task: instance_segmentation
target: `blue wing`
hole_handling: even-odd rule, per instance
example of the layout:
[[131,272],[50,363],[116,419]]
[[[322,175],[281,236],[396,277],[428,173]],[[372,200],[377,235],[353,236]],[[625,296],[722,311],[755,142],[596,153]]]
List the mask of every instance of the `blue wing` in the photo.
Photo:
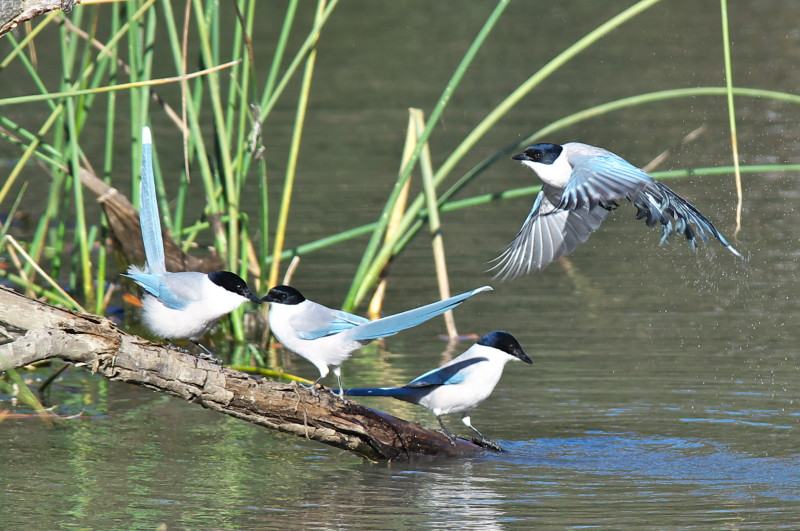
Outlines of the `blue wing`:
[[411,310],[359,325],[349,335],[350,339],[358,341],[371,340],[396,334],[398,332],[416,326],[457,306],[467,299],[480,292],[492,290],[491,286],[485,286],[457,295],[448,299],[430,304]]
[[157,202],[152,159],[152,141],[149,127],[144,127],[142,135],[142,160],[140,190],[140,223],[147,265],[150,273],[166,273],[166,266],[159,211]]
[[677,233],[686,237],[689,247],[695,250],[698,235],[704,243],[708,241],[707,232],[711,233],[724,246],[733,254],[742,260],[746,258],[736,250],[716,228],[711,221],[694,206],[660,182],[654,181],[652,183],[630,197],[631,202],[637,209],[636,219],[645,219],[648,226],[653,226],[660,222],[662,226],[662,234],[661,243],[665,242],[672,233]]
[[[296,334],[299,338],[307,340],[312,340],[337,334],[363,324],[370,323],[369,319],[339,310],[332,310],[322,306],[318,307],[327,311],[324,316],[303,315],[303,320],[306,326],[317,318],[316,328],[307,329],[303,329],[304,325],[299,322],[292,323],[296,330]],[[318,313],[322,314],[322,310]]]
[[597,230],[608,214],[605,208],[590,208],[586,206],[574,209],[565,209],[557,206],[562,201],[557,189],[545,185],[537,197],[531,210],[522,227],[515,238],[500,256],[493,260],[496,264],[490,270],[499,269],[494,278],[513,279],[522,274],[542,269],[559,257],[570,253],[581,243],[585,242],[593,232]]
[[415,388],[431,386],[448,385],[454,385],[463,382],[466,377],[472,369],[467,369],[478,363],[489,360],[484,357],[474,357],[465,360],[446,365],[430,371],[418,377],[403,387],[408,388]]
[[585,207],[592,209],[601,204],[610,205],[615,201],[623,199],[638,192],[655,181],[647,173],[629,163],[620,157],[609,152],[601,154],[570,156],[570,162],[573,167],[571,175],[563,191],[559,208],[570,209]]
[[147,292],[155,297],[167,307],[179,310],[184,308],[189,304],[199,299],[198,286],[205,274],[197,272],[184,272],[156,274],[144,271],[132,265],[125,275],[131,278]]

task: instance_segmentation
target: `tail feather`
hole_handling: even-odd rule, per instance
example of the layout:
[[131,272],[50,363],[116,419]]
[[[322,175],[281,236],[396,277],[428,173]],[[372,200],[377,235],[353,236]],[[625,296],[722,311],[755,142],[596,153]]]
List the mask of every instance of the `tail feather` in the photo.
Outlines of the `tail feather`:
[[144,127],[142,134],[142,159],[140,189],[140,223],[148,271],[152,273],[166,273],[166,266],[164,248],[155,186],[152,157],[152,141],[149,127]]
[[365,341],[389,336],[406,329],[416,326],[457,306],[467,299],[480,292],[493,289],[489,286],[484,286],[474,290],[457,295],[448,299],[417,308],[360,325],[347,332],[349,339],[357,341]]
[[344,394],[348,396],[379,396],[392,397],[403,396],[411,393],[413,390],[401,387],[399,388],[365,388],[345,389]]
[[649,185],[631,197],[631,201],[637,209],[636,219],[646,218],[647,226],[653,226],[659,221],[662,226],[662,244],[672,233],[679,233],[685,237],[690,248],[695,249],[698,237],[706,244],[709,240],[707,232],[711,234],[731,253],[739,258],[744,259],[743,255],[736,250],[716,228],[711,221],[690,203],[678,195],[665,185],[654,180],[653,185]]

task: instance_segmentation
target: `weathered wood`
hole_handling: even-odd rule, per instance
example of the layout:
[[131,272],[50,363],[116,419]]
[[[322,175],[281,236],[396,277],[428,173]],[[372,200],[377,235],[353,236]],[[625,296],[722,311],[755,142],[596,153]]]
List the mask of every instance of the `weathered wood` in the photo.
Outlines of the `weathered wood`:
[[305,387],[258,378],[125,333],[104,318],[61,309],[25,297],[6,288],[0,288],[0,323],[28,332],[23,336],[0,346],[0,371],[24,366],[42,360],[58,358],[85,368],[110,380],[129,383],[174,396],[252,423],[347,450],[371,460],[403,460],[425,456],[470,456],[485,450],[460,438],[454,445],[442,434],[352,402],[345,403],[329,392],[313,392]]
[[[60,9],[71,10],[73,3],[72,1],[64,0],[0,0],[0,38],[6,33],[14,29],[21,23],[32,19],[39,15]],[[78,0],[74,3],[80,3]]]

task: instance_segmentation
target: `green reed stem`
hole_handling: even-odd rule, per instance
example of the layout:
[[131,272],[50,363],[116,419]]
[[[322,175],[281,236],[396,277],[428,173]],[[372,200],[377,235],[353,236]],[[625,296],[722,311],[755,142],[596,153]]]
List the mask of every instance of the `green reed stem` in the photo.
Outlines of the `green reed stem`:
[[[457,200],[449,201],[442,203],[443,195],[439,199],[439,213],[446,213],[467,208],[478,206],[492,202],[533,196],[541,190],[541,185],[535,185],[479,195]],[[293,256],[304,256],[325,248],[335,245],[372,233],[377,226],[379,222],[372,222],[286,250],[282,254],[281,259],[287,259]],[[734,170],[733,166],[725,166],[651,172],[650,175],[659,179],[671,179],[723,175],[730,175]],[[800,164],[784,164],[780,165],[767,165],[739,166],[743,174],[778,172],[800,172]],[[416,224],[421,228],[427,218],[428,210],[424,209],[417,213]],[[396,251],[400,250],[403,246],[399,246]],[[267,264],[272,260],[268,257]]]
[[[258,122],[263,123],[280,97],[283,91],[299,67],[303,60],[311,51],[316,46],[322,29],[335,8],[338,4],[339,0],[331,0],[320,17],[316,17],[314,26],[294,57],[283,76],[274,89],[270,92],[265,91],[260,102],[259,111]],[[287,20],[291,23],[287,12]],[[294,6],[289,5],[292,10]],[[272,88],[269,84],[267,88]]]
[[[216,201],[212,200],[216,194],[216,186],[208,152],[204,139],[203,131],[200,125],[199,110],[202,105],[202,83],[196,83],[194,92],[191,91],[188,80],[181,80],[181,86],[185,104],[186,120],[188,124],[189,134],[186,140],[187,144],[187,151],[186,156],[190,158],[192,153],[196,153],[195,159],[198,165],[203,186],[207,200],[206,205],[209,215],[217,215],[220,211],[220,207]],[[174,65],[176,70],[183,72],[185,68],[183,57],[183,48],[170,2],[161,2],[166,23],[167,32]],[[183,226],[183,212],[190,176],[187,172],[180,184],[178,195],[179,199],[179,209],[176,209],[177,226]],[[217,245],[221,248],[225,248],[224,234],[221,235],[215,231]],[[189,245],[192,241],[186,241],[185,245]]]
[[[280,209],[274,239],[273,260],[269,278],[269,287],[277,284],[280,266],[280,256],[283,248],[297,165],[304,124],[313,75],[316,57],[316,48],[312,47],[307,59],[299,96],[285,179]],[[315,24],[317,26],[325,12],[326,0],[318,0]]]
[[[221,89],[218,74],[212,73],[206,79],[209,86],[209,93],[215,126],[215,137],[219,146],[217,150],[221,164],[221,174],[220,179],[224,184],[225,189],[224,194],[225,202],[229,216],[226,248],[221,249],[222,254],[227,256],[228,264],[234,264],[238,256],[239,230],[239,223],[238,214],[240,210],[240,199],[236,193],[237,188],[231,156],[230,137],[226,126],[225,115],[221,98]],[[216,64],[215,55],[212,50],[212,34],[202,16],[203,12],[201,0],[194,0],[196,19],[196,26],[198,30],[201,53],[207,65]]]
[[[441,300],[449,299],[451,295],[441,223],[437,202],[436,189],[433,179],[434,174],[429,145],[426,143],[419,159],[425,197],[428,210],[428,219],[430,232],[432,237],[431,241],[436,273],[439,289],[439,295]],[[452,311],[447,311],[443,315],[450,340],[455,340],[458,335]],[[425,126],[422,111],[418,109],[411,109],[417,136],[424,132]]]
[[67,126],[69,134],[68,146],[71,160],[75,214],[75,229],[74,233],[77,240],[78,253],[76,257],[79,263],[83,288],[83,301],[92,300],[93,288],[93,281],[90,256],[89,239],[88,240],[86,217],[84,206],[83,188],[80,178],[80,166],[78,158],[79,148],[79,136],[76,126],[74,102],[71,98],[67,103]]
[[0,71],[6,68],[16,57],[24,58],[26,49],[31,41],[55,19],[61,15],[58,11],[53,11],[48,14],[28,32],[26,32],[22,39],[18,42],[10,32],[3,37],[12,41],[13,48],[0,64]]
[[736,219],[736,227],[732,235],[735,237],[741,229],[741,224],[743,204],[743,196],[741,176],[739,169],[739,159],[738,138],[736,126],[733,84],[733,77],[731,61],[730,37],[729,32],[728,21],[727,0],[720,0],[723,44],[728,112],[731,136],[731,145],[734,168],[735,184],[737,196]]
[[[420,136],[415,149],[397,181],[379,218],[379,223],[367,246],[343,305],[344,311],[354,311],[377,280],[381,270],[390,257],[392,244],[388,241],[381,246],[394,204],[419,157],[424,145],[432,133],[449,101],[475,56],[481,47],[508,4],[508,0],[500,0],[471,44],[444,90],[432,112],[425,129]],[[408,212],[404,218],[408,217]]]
[[28,186],[26,181],[21,187],[20,191],[17,196],[11,208],[8,212],[5,223],[0,223],[0,241],[3,241],[10,228],[12,224],[18,208]]
[[[277,78],[285,53],[287,43],[292,29],[298,3],[298,0],[291,0],[288,5],[284,20],[271,64],[262,98],[265,101],[270,101],[272,98]],[[319,31],[313,37],[309,37],[308,43],[309,49],[313,43],[317,42]],[[257,121],[262,120],[261,116],[258,116]],[[290,67],[289,72],[294,72]],[[305,55],[305,50],[302,54]],[[301,51],[305,48],[304,46]]]
[[[253,134],[257,137],[262,126],[297,70],[318,40],[322,29],[340,0],[330,0],[321,16],[317,18],[314,25],[287,68],[277,85],[274,84],[280,64],[280,60],[272,64],[268,81],[256,110],[255,122],[253,126]],[[296,2],[291,2],[288,7],[278,46],[274,58],[279,59],[283,57],[287,39],[293,22],[296,6]],[[247,174],[254,157],[245,157],[241,164],[241,170],[243,174]]]

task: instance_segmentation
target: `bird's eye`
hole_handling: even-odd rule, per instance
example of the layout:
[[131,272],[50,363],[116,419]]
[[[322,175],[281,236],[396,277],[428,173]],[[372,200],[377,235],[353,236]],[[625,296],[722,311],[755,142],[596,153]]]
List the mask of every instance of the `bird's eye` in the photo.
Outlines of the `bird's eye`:
[[543,153],[541,150],[537,149],[528,150],[527,154],[529,158],[535,162],[540,162],[543,158]]

